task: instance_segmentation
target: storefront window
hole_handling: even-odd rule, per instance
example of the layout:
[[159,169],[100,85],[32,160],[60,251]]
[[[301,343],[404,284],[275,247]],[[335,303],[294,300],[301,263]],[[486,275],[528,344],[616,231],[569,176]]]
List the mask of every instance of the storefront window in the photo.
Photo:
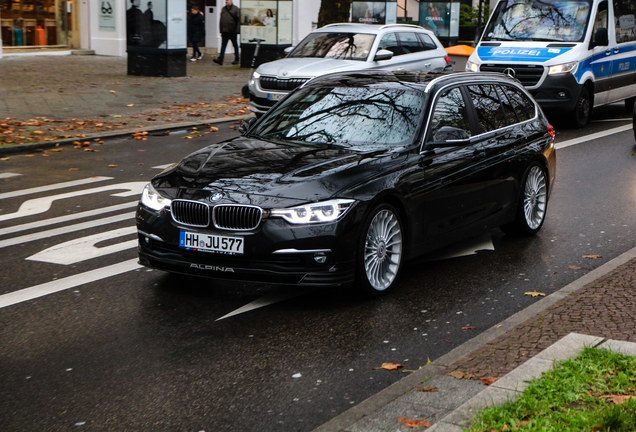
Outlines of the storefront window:
[[12,46],[16,47],[27,46],[44,46],[67,45],[68,21],[67,9],[71,3],[64,0],[0,0],[0,24],[3,47]]

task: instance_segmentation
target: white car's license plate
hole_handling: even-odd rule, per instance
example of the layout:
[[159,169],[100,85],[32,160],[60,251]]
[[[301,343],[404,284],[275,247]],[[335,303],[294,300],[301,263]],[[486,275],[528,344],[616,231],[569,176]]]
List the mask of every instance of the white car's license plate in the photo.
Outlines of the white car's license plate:
[[273,101],[277,101],[281,99],[286,95],[284,94],[276,94],[268,93],[268,95],[267,99]]
[[244,239],[241,237],[233,237],[213,235],[204,234],[192,232],[180,231],[180,246],[190,250],[194,250],[206,252],[233,254],[243,254],[244,246]]

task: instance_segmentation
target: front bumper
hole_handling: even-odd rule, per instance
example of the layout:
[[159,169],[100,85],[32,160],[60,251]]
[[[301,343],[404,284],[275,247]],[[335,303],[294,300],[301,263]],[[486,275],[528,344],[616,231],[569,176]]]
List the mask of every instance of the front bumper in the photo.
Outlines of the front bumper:
[[[154,269],[217,279],[304,286],[340,286],[353,283],[355,274],[355,247],[357,243],[357,231],[353,213],[336,222],[316,225],[292,226],[281,219],[264,219],[257,230],[249,232],[228,232],[212,228],[203,229],[177,225],[166,210],[158,214],[139,205],[137,215],[139,263]],[[179,246],[179,234],[181,230],[209,234],[239,236],[245,238],[244,255],[230,255],[190,250]]]
[[562,112],[573,112],[580,94],[582,87],[573,75],[567,74],[568,75],[547,76],[539,88],[535,89],[529,89],[529,91],[542,108],[547,111],[553,111],[558,110]]

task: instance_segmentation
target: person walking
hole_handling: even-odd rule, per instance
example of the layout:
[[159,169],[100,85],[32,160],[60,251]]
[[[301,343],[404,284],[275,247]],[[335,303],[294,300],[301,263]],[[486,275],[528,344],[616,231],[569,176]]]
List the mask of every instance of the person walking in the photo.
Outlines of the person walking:
[[187,28],[188,34],[188,39],[190,40],[192,47],[192,56],[190,61],[194,61],[202,59],[203,55],[200,50],[198,45],[205,34],[205,30],[204,17],[198,6],[192,6]]
[[223,65],[224,56],[228,41],[231,41],[233,45],[235,53],[235,61],[231,64],[235,65],[240,63],[239,50],[237,39],[237,36],[240,30],[240,9],[233,4],[232,0],[225,0],[225,7],[222,8],[220,18],[220,30],[222,38],[221,50],[219,56],[213,60],[216,64]]

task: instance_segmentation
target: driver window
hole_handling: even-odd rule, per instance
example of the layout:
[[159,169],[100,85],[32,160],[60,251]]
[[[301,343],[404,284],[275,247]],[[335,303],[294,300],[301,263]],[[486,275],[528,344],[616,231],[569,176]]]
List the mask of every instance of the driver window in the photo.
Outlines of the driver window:
[[592,38],[596,37],[597,29],[602,28],[608,29],[608,2],[603,2],[599,4],[593,27]]
[[460,131],[465,131],[465,137],[470,137],[471,133],[467,107],[464,99],[462,93],[459,88],[452,88],[443,92],[437,101],[430,124],[431,126],[431,136],[433,141],[445,141],[444,137],[450,136],[447,132],[449,127],[457,130],[456,136],[464,136]]

